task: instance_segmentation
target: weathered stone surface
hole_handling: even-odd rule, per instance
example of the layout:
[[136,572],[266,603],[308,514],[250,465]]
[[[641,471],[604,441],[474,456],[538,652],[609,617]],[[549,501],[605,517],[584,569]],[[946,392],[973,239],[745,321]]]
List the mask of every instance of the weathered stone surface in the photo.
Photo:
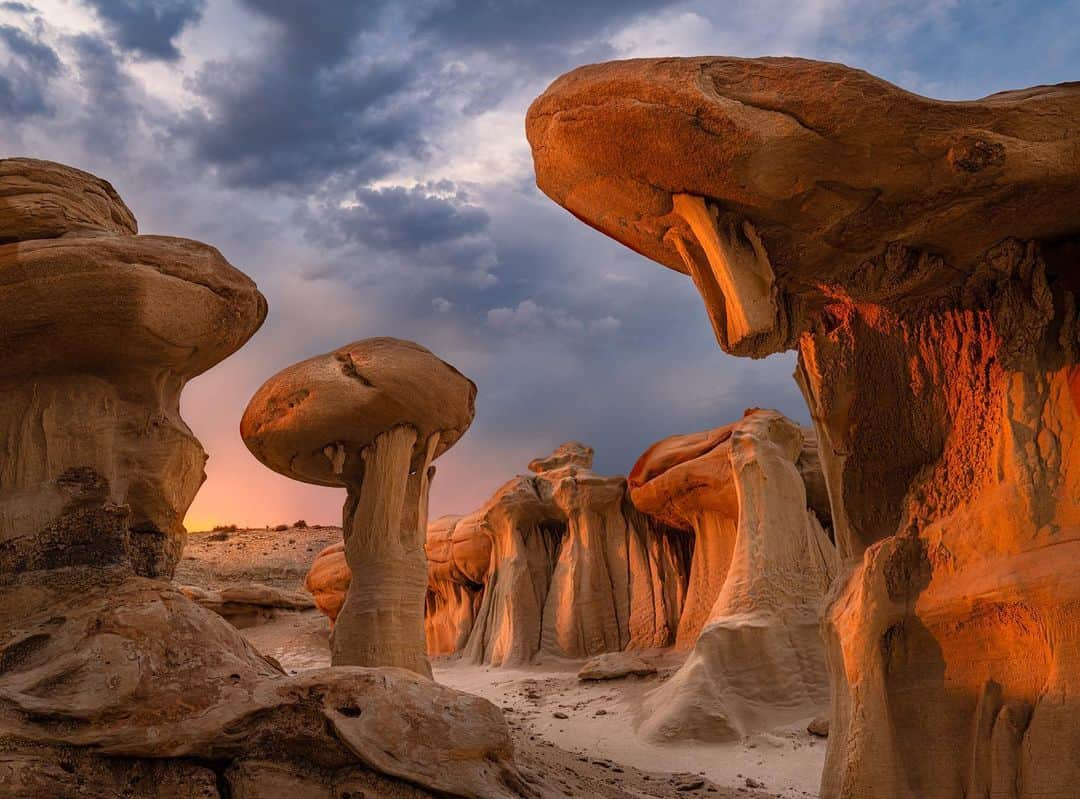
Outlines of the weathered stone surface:
[[[225,261],[216,249],[197,242],[158,236],[117,236],[33,241],[0,246],[0,446],[0,572],[79,563],[82,558],[127,558],[146,575],[171,575],[184,540],[183,517],[202,481],[205,454],[179,414],[179,396],[186,382],[238,349],[256,330],[266,315],[266,302],[249,279]],[[126,521],[118,526],[102,516],[92,540],[76,543],[85,515],[125,507]]]
[[795,721],[822,711],[828,700],[828,673],[819,628],[820,605],[838,566],[834,547],[810,504],[804,475],[813,475],[817,452],[813,434],[775,411],[750,409],[740,421],[715,430],[663,439],[644,453],[630,474],[631,499],[641,511],[659,516],[668,524],[693,530],[696,540],[689,592],[679,632],[681,644],[695,648],[678,672],[648,697],[640,733],[653,740],[728,740]]
[[[0,245],[0,626],[0,795],[21,798],[146,796],[155,799],[205,799],[274,795],[271,785],[289,785],[293,796],[339,799],[341,786],[368,786],[384,795],[529,796],[544,789],[523,784],[513,763],[508,730],[495,706],[399,670],[327,669],[287,678],[275,662],[259,654],[225,619],[199,606],[167,581],[184,541],[182,519],[202,479],[204,453],[178,414],[184,383],[239,348],[262,322],[267,306],[253,283],[206,245],[162,237],[119,235],[105,224],[92,238],[78,225],[78,235]],[[100,211],[105,183],[78,174],[90,184],[81,200],[39,189],[20,214],[38,204],[60,220],[92,218]],[[27,181],[0,170],[0,197],[21,191]],[[277,782],[262,776],[258,764],[273,761]],[[71,177],[69,169],[45,166],[40,169]]]
[[971,102],[941,102],[912,95],[867,74],[838,65],[787,59],[706,58],[627,62],[582,68],[557,80],[530,110],[528,128],[541,188],[585,221],[663,264],[693,274],[724,349],[755,356],[798,347],[798,379],[814,419],[844,573],[828,605],[826,631],[834,694],[823,792],[823,797],[1065,796],[1080,782],[1080,720],[1080,589],[1072,576],[1080,559],[1080,403],[1076,293],[1080,285],[1080,84],[1063,84],[1002,93]]
[[279,611],[300,611],[316,607],[310,596],[300,593],[257,584],[231,586],[216,590],[184,585],[178,586],[184,595],[201,606],[223,617],[239,630],[261,624],[273,619]]
[[580,681],[598,681],[618,679],[629,677],[643,677],[656,674],[657,669],[632,653],[620,652],[602,654],[589,659],[578,672],[577,676]]
[[[500,488],[484,506],[470,515],[442,517],[428,528],[427,646],[432,655],[460,652],[471,662],[516,666],[530,662],[539,654],[578,658],[613,651],[662,647],[672,643],[685,596],[692,545],[687,535],[644,518],[628,501],[625,477],[602,477],[591,470],[593,451],[578,442],[562,444],[551,456],[530,462],[531,475],[519,475]],[[315,562],[306,582],[320,608],[332,618],[350,574],[340,552],[330,546]]]
[[53,162],[24,158],[0,158],[0,243],[59,238],[63,236],[129,235],[137,232],[136,220],[110,183],[78,169]]
[[241,434],[250,451],[268,467],[297,480],[348,489],[343,514],[344,557],[353,578],[337,613],[331,641],[333,665],[398,666],[431,676],[425,645],[424,610],[427,567],[424,551],[430,483],[435,471],[432,461],[455,443],[473,421],[476,386],[456,369],[416,343],[389,338],[365,339],[291,366],[268,379],[251,400],[241,422]]

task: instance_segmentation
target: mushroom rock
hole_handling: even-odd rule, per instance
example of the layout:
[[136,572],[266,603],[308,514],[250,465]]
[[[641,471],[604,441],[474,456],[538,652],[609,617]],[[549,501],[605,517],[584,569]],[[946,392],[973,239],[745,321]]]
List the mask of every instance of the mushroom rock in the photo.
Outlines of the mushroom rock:
[[792,348],[800,352],[796,377],[811,410],[844,573],[830,597],[825,626],[833,698],[823,797],[1069,796],[1080,779],[1080,684],[1080,584],[1072,578],[1080,559],[1080,456],[1076,292],[1080,285],[1080,83],[1035,87],[959,103],[919,97],[856,69],[797,59],[698,58],[629,61],[583,67],[558,79],[529,109],[527,127],[540,189],[590,225],[696,281],[722,349],[753,358]]
[[[178,414],[178,398],[184,383],[238,349],[260,326],[267,308],[255,285],[211,247],[182,239],[134,235],[134,219],[104,181],[57,165],[7,158],[0,165],[0,270],[0,419],[3,453],[0,476],[0,795],[17,798],[133,795],[167,799],[272,796],[286,782],[305,798],[332,799],[343,785],[381,793],[415,789],[418,795],[507,797],[534,794],[539,787],[523,784],[514,764],[508,730],[497,707],[400,670],[322,670],[291,677],[254,649],[227,620],[193,602],[168,580],[183,543],[182,519],[201,482],[205,454]],[[35,226],[35,209],[48,218]]]
[[828,702],[828,671],[819,629],[820,606],[838,566],[834,546],[819,521],[818,512],[827,517],[827,500],[808,491],[807,475],[813,485],[817,453],[812,433],[775,411],[750,409],[739,422],[702,433],[667,438],[647,449],[629,476],[631,499],[640,510],[695,533],[695,550],[687,599],[679,632],[680,644],[694,648],[679,672],[648,696],[639,732],[651,740],[729,740],[819,714]]
[[[628,499],[625,477],[602,477],[591,470],[594,451],[578,442],[568,442],[548,457],[530,462],[533,474],[515,476],[472,515],[441,517],[428,527],[427,647],[431,655],[460,652],[470,662],[504,666],[527,664],[542,654],[573,658],[589,657],[606,652],[663,647],[672,643],[685,596],[693,542],[688,535],[653,521],[635,510]],[[316,559],[308,579],[309,588],[327,585],[323,596],[314,590],[318,607],[333,609],[334,580],[323,577],[349,571],[341,554],[328,548]]]
[[252,398],[241,422],[241,434],[250,451],[269,468],[300,481],[348,489],[343,512],[344,556],[352,576],[332,634],[333,665],[398,666],[431,677],[425,646],[424,608],[427,581],[426,542],[429,486],[434,473],[432,461],[456,443],[473,421],[476,387],[468,378],[418,344],[391,338],[365,339],[290,366],[268,379]]

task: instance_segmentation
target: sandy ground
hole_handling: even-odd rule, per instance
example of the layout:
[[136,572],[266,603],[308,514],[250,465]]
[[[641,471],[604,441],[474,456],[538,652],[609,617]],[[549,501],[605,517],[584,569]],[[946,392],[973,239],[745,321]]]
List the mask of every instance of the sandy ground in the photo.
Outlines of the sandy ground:
[[[657,686],[677,668],[681,657],[668,651],[645,655],[660,669],[655,677],[584,683],[575,678],[581,662],[550,661],[523,668],[493,668],[462,663],[459,658],[443,658],[432,662],[436,681],[484,697],[502,708],[512,731],[522,768],[541,773],[567,796],[620,798],[625,797],[737,797],[749,799],[805,799],[816,796],[825,752],[825,740],[807,734],[805,722],[731,744],[648,744],[634,733],[642,696]],[[206,534],[192,534],[176,581],[214,589],[243,582],[260,582],[291,590],[301,588],[304,575],[318,551],[341,537],[339,528],[238,531],[219,541]],[[242,631],[262,653],[273,656],[291,673],[329,665],[328,621],[316,611],[280,613],[269,623]]]

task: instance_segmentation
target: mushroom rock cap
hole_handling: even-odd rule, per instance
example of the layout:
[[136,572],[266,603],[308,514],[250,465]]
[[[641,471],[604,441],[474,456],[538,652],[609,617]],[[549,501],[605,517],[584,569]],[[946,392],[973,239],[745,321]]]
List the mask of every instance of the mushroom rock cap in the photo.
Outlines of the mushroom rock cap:
[[[704,57],[613,62],[582,67],[557,79],[530,107],[526,122],[539,188],[582,220],[648,257],[675,270],[694,273],[693,263],[710,265],[717,277],[710,291],[727,305],[728,322],[717,326],[721,346],[738,354],[759,355],[791,346],[798,329],[766,330],[784,295],[821,303],[830,283],[853,294],[873,292],[875,302],[893,300],[962,280],[986,251],[1005,238],[1053,240],[1080,232],[1080,82],[1005,92],[970,102],[944,102],[917,96],[866,73],[837,64],[790,58],[751,59]],[[934,254],[948,266],[916,274],[911,264],[884,261],[887,249],[898,244]]]
[[65,238],[0,245],[0,370],[0,378],[68,371],[88,371],[103,375],[169,370],[186,379],[201,373],[240,348],[260,326],[267,313],[266,302],[251,279],[231,266],[215,248],[195,241],[161,236],[121,236],[93,238]]
[[705,513],[715,513],[737,520],[739,516],[739,499],[732,467],[732,449],[737,433],[762,429],[763,424],[769,432],[755,436],[789,440],[799,450],[795,463],[806,488],[808,506],[822,523],[831,523],[831,513],[818,453],[817,439],[812,429],[800,426],[775,410],[750,407],[739,421],[716,429],[665,438],[652,445],[639,457],[627,479],[631,500],[636,508],[677,529],[692,529],[692,517]]
[[711,512],[738,519],[738,499],[730,465],[731,435],[738,423],[711,430],[683,435],[671,436],[653,444],[638,458],[627,479],[631,500],[637,509],[674,528],[688,530],[693,528],[692,518],[702,513]]
[[62,236],[131,235],[137,233],[137,224],[134,216],[109,182],[77,169],[53,162],[23,158],[0,159],[0,243],[57,238]]
[[[269,468],[294,479],[319,485],[340,486],[349,484],[350,476],[362,474],[360,451],[371,444],[377,436],[399,425],[408,425],[418,431],[411,468],[419,468],[424,458],[427,439],[435,432],[441,433],[434,457],[441,455],[463,435],[473,420],[476,384],[425,348],[413,342],[386,337],[361,340],[288,367],[267,380],[250,401],[241,422],[241,434],[250,451]],[[344,467],[339,474],[324,450],[339,444],[344,446]]]

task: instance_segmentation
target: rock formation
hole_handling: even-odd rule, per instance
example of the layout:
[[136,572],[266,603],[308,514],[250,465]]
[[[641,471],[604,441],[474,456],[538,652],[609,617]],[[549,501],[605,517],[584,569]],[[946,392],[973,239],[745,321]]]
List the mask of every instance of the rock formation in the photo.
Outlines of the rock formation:
[[217,590],[185,585],[178,586],[183,594],[201,606],[218,614],[240,630],[262,624],[275,618],[279,612],[287,612],[307,610],[315,607],[310,597],[300,592],[288,591],[260,584],[251,584],[243,586],[231,586]]
[[647,698],[644,719],[638,731],[651,740],[730,740],[816,715],[828,702],[828,674],[818,625],[822,600],[837,567],[835,549],[818,519],[830,520],[814,436],[775,411],[752,409],[739,422],[702,433],[668,438],[648,448],[629,475],[630,496],[637,507],[673,526],[693,530],[696,542],[688,596],[678,636],[695,648],[678,672]]
[[532,792],[514,768],[508,731],[496,707],[399,670],[327,669],[290,677],[253,649],[227,621],[192,602],[167,580],[183,544],[182,519],[202,479],[205,454],[179,415],[178,402],[184,383],[238,349],[262,323],[267,306],[253,283],[208,246],[183,239],[135,235],[135,220],[108,183],[66,166],[8,158],[0,168],[0,398],[0,696],[0,795],[17,799],[136,796],[164,799],[294,795],[319,799],[392,791],[414,784],[419,794],[503,797]]
[[855,69],[794,59],[701,58],[622,62],[585,67],[560,78],[530,108],[527,125],[540,188],[585,222],[695,281],[723,349],[752,357],[792,348],[799,350],[797,377],[815,422],[843,572],[827,611],[826,632],[833,701],[823,797],[1067,797],[1080,779],[1080,598],[1075,573],[1080,557],[1080,372],[1075,294],[1080,285],[1080,84],[1066,84],[999,93],[973,102],[941,102],[916,96]]
[[316,607],[330,619],[331,631],[344,602],[349,586],[351,575],[345,556],[343,542],[338,542],[327,547],[318,553],[305,579],[305,587],[312,596]]
[[[470,515],[442,517],[429,527],[427,546],[429,565],[426,642],[432,655],[461,651],[470,662],[517,666],[532,661],[539,653],[578,659],[606,652],[667,646],[673,641],[685,594],[693,543],[687,535],[647,520],[629,503],[625,477],[604,477],[592,471],[593,450],[571,441],[559,447],[551,456],[530,462],[531,475],[519,475],[500,488],[484,506]],[[348,576],[341,557],[330,548],[317,559],[307,582],[320,608],[332,609]]]
[[332,639],[332,665],[397,666],[431,677],[425,646],[424,609],[428,569],[424,551],[432,461],[455,444],[473,420],[476,386],[455,369],[416,343],[389,338],[361,340],[289,367],[268,379],[251,400],[241,422],[241,434],[250,451],[268,467],[300,481],[347,488],[343,517],[344,556],[353,578],[337,616]]

